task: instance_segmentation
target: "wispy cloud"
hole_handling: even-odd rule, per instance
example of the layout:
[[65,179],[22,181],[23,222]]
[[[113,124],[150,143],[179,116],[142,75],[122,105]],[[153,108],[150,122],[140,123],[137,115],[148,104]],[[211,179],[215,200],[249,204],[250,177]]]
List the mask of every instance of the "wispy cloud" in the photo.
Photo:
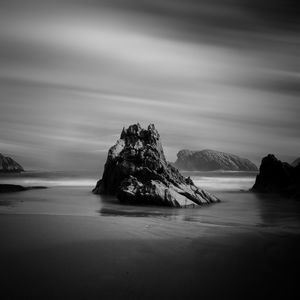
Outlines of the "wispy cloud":
[[105,151],[118,138],[121,128],[135,122],[156,124],[161,134],[169,161],[174,159],[178,150],[182,148],[213,148],[247,156],[257,162],[261,156],[269,152],[274,152],[286,157],[299,156],[300,142],[300,125],[299,82],[300,76],[298,22],[294,11],[288,8],[280,10],[280,1],[275,1],[269,9],[258,1],[191,1],[134,1],[69,1],[68,6],[55,1],[31,1],[25,3],[11,1],[3,7],[0,13],[0,146],[7,152],[21,156],[24,165],[55,168],[98,168],[99,159],[105,159]]

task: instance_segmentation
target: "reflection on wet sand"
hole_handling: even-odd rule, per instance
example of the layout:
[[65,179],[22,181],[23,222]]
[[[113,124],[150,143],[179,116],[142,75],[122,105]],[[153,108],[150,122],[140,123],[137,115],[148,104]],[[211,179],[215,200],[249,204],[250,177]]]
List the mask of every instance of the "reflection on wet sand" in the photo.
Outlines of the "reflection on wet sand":
[[148,218],[173,220],[180,222],[191,222],[211,226],[235,226],[239,227],[256,226],[260,226],[263,222],[261,215],[259,201],[260,201],[255,194],[248,192],[244,192],[240,193],[236,192],[231,193],[227,191],[224,193],[219,193],[218,195],[222,200],[222,202],[215,205],[206,205],[201,207],[180,209],[164,207],[148,206],[141,206],[126,204],[120,204],[115,197],[99,196],[101,203],[101,207],[99,211],[99,216],[143,217]]
[[292,199],[275,194],[263,194],[258,193],[254,194],[257,199],[258,210],[260,214],[262,221],[262,226],[272,226],[280,228],[287,228],[299,230],[300,226],[300,205],[299,201]]
[[143,205],[139,206],[127,204],[120,204],[117,198],[113,196],[102,195],[98,196],[101,202],[101,209],[98,211],[100,216],[114,216],[119,217],[117,216],[130,217],[147,217],[166,218],[170,219],[175,216],[179,214],[179,209],[170,208],[166,207],[159,207]]

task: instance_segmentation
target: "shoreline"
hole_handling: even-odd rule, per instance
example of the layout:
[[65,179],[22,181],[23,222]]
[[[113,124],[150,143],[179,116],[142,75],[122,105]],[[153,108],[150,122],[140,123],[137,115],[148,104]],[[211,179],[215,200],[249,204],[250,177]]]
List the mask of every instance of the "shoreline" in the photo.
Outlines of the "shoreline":
[[177,209],[152,206],[136,206],[120,204],[115,197],[103,197],[92,193],[90,187],[72,187],[52,187],[43,191],[31,190],[25,193],[2,194],[0,204],[0,234],[1,244],[0,251],[1,279],[3,294],[9,295],[9,299],[169,299],[251,299],[261,297],[297,298],[298,272],[300,265],[300,207],[297,202],[268,195],[254,195],[250,192],[216,193],[223,200],[219,204],[196,208]]

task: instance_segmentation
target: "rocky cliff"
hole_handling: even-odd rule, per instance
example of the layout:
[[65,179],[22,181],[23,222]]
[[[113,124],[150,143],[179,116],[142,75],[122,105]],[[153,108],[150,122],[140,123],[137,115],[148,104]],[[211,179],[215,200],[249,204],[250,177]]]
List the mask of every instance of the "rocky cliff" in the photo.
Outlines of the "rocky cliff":
[[263,158],[260,166],[259,173],[256,178],[255,184],[252,188],[252,191],[257,192],[273,192],[283,194],[295,198],[300,198],[300,164],[294,167],[287,163],[279,161],[274,155],[270,154]]
[[149,125],[147,129],[143,129],[139,124],[135,124],[123,129],[119,140],[109,149],[102,179],[98,181],[93,193],[102,194],[116,195],[121,202],[126,202],[138,204],[150,204],[177,207],[181,207],[194,206],[217,202],[220,200],[213,195],[195,186],[192,180],[181,175],[178,170],[166,161],[159,135],[153,124]]
[[180,150],[177,155],[177,159],[175,163],[175,166],[182,170],[193,171],[214,171],[218,170],[235,171],[258,171],[256,165],[249,160],[244,158],[239,157],[235,155],[213,150],[192,151],[190,150]]
[[3,156],[0,152],[0,172],[7,173],[21,172],[24,171],[23,167],[11,158],[9,157],[7,157]]

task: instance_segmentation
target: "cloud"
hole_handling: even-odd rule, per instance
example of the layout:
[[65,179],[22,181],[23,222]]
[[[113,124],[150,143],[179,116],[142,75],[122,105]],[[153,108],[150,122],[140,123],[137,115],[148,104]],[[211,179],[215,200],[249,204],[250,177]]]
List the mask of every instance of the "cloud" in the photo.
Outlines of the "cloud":
[[[258,2],[238,1],[114,1],[69,1],[66,5],[59,2],[29,1],[24,4],[12,1],[4,5],[0,13],[0,133],[2,146],[6,152],[21,156],[25,166],[72,169],[85,168],[99,168],[99,160],[105,160],[105,152],[117,139],[122,127],[137,122],[147,125],[153,122],[157,125],[163,139],[168,159],[174,160],[179,149],[184,148],[198,149],[209,148],[231,152],[257,160],[268,152],[277,152],[283,155],[298,156],[299,142],[299,58],[299,37],[296,33],[297,19],[292,17],[297,13],[289,9],[279,11],[281,2],[277,1],[269,14]],[[289,25],[281,28],[282,21],[290,19]]]

